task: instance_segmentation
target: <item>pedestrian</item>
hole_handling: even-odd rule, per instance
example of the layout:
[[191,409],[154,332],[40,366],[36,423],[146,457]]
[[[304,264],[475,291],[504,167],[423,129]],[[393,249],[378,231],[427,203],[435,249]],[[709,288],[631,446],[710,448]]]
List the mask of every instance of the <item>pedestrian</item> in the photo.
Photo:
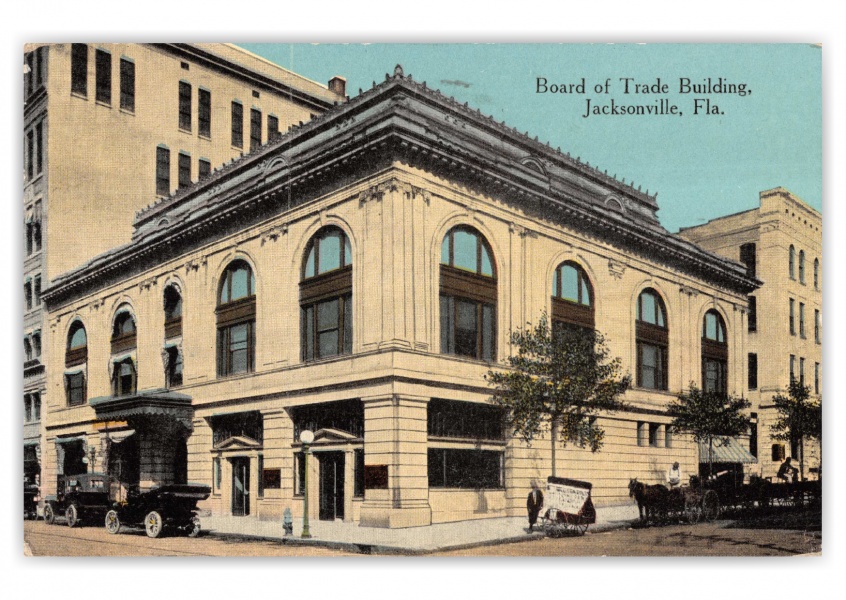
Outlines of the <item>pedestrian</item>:
[[527,497],[527,506],[529,525],[528,531],[531,533],[535,524],[544,501],[543,494],[539,488],[537,481],[533,480],[531,483],[532,490]]
[[672,489],[680,486],[683,478],[683,474],[678,461],[676,461],[668,469],[666,475],[666,479],[668,487]]
[[791,461],[791,457],[787,457],[781,465],[777,473],[777,478],[785,482],[789,482],[788,474],[792,475],[793,482],[795,482],[798,469],[792,466]]

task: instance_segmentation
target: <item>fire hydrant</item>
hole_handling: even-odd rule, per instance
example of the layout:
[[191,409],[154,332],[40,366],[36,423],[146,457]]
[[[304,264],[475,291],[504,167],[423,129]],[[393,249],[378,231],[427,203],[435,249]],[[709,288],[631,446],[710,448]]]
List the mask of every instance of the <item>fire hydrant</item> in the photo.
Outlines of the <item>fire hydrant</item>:
[[293,523],[292,514],[290,508],[285,508],[283,515],[283,523],[284,535],[293,535]]

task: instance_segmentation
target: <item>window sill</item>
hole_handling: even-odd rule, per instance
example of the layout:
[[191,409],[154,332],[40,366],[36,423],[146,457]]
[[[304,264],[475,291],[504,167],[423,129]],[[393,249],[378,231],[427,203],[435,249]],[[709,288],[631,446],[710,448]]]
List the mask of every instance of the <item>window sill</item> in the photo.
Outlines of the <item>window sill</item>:
[[135,116],[135,111],[121,107],[120,112],[129,116]]
[[96,100],[95,103],[96,105],[111,109],[112,107],[111,103],[100,100]]
[[178,127],[178,131],[181,133],[184,133],[190,135],[192,134],[192,130],[191,129],[187,129],[182,127]]
[[210,141],[211,141],[211,136],[198,133],[198,138],[203,140]]
[[88,98],[87,94],[88,93],[84,94],[80,92],[71,91],[70,95],[73,97],[83,100],[88,100]]

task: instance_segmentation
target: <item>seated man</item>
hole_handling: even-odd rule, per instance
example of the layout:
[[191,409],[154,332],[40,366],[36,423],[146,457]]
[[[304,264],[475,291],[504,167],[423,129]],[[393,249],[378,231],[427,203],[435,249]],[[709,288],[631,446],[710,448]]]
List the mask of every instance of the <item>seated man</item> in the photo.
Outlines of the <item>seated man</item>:
[[683,478],[683,474],[680,468],[679,462],[677,461],[672,464],[672,466],[667,470],[666,477],[667,484],[670,489],[676,488],[680,486]]

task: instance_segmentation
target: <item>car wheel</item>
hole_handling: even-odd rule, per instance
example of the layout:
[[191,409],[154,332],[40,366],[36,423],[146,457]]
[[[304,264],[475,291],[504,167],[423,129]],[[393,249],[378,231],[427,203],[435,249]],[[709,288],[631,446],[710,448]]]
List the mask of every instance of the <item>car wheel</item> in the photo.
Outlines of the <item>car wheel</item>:
[[71,528],[76,526],[79,524],[80,518],[79,510],[75,504],[72,504],[67,507],[65,515],[67,524]]
[[106,514],[105,521],[105,526],[108,533],[113,534],[117,534],[120,530],[121,524],[116,510],[111,510]]
[[164,527],[163,520],[159,512],[155,511],[150,511],[145,518],[145,528],[147,536],[151,538],[157,538],[162,534]]
[[50,504],[45,504],[43,516],[46,523],[51,525],[55,523],[55,514],[53,508]]
[[200,518],[194,514],[187,528],[187,536],[193,538],[199,535],[201,529]]

